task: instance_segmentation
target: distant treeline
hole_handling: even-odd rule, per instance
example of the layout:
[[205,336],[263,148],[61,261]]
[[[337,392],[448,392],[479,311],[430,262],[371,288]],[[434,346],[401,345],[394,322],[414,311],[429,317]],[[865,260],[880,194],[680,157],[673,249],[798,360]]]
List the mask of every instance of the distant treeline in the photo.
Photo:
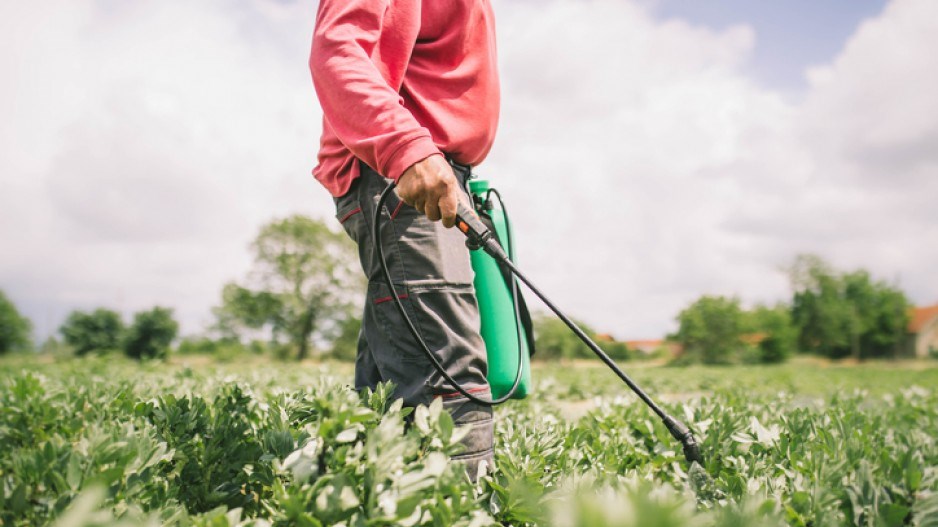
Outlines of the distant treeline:
[[860,360],[875,358],[899,358],[909,322],[910,301],[898,287],[881,280],[874,280],[866,270],[839,272],[815,255],[799,255],[788,270],[793,296],[789,302],[743,310],[737,297],[703,296],[678,315],[679,328],[670,338],[681,345],[683,349],[678,361],[712,363],[757,362],[781,362],[797,352],[814,354],[834,359],[850,357]]
[[[357,249],[345,234],[331,229],[326,223],[296,214],[264,225],[251,245],[255,265],[243,281],[226,283],[221,292],[219,305],[212,310],[216,321],[203,335],[177,339],[178,325],[170,309],[159,307],[137,313],[126,327],[119,313],[105,308],[71,313],[59,329],[58,337],[51,337],[38,351],[79,356],[119,351],[133,358],[163,358],[169,353],[211,355],[222,360],[246,354],[267,354],[283,359],[315,356],[354,361],[361,322],[359,316],[365,283],[357,262]],[[702,296],[677,315],[678,330],[667,338],[671,344],[650,355],[639,352],[581,325],[616,360],[665,356],[675,363],[777,363],[797,353],[810,353],[832,358],[897,358],[908,322],[909,301],[897,286],[873,279],[867,271],[839,272],[813,255],[800,255],[788,269],[793,292],[790,302],[744,309],[737,297]],[[558,318],[541,314],[535,317],[536,360],[590,358],[594,356]],[[0,354],[33,350],[30,323],[0,290]]]
[[[209,354],[221,359],[247,354],[268,354],[282,358],[304,358],[311,355],[353,360],[356,352],[364,284],[356,259],[356,249],[346,235],[332,230],[323,222],[297,215],[264,225],[251,245],[255,264],[244,281],[226,283],[221,292],[220,304],[213,309],[215,323],[202,335],[177,339],[178,325],[170,309],[158,307],[134,315],[132,323],[126,327],[118,312],[105,308],[72,312],[59,329],[57,336],[50,337],[37,351],[65,355],[103,354],[118,351],[134,358],[161,358],[172,352],[183,354]],[[0,291],[0,353],[32,350],[31,324]]]
[[[61,341],[51,336],[38,351],[56,354],[72,354],[78,356],[119,352],[135,359],[153,359],[165,357],[178,333],[178,324],[173,318],[171,308],[155,307],[149,310],[139,312],[134,315],[129,326],[125,325],[119,313],[105,308],[99,308],[92,311],[73,311],[59,329]],[[30,336],[31,322],[17,312],[14,306],[0,290],[0,354],[19,351],[24,352],[34,351]]]

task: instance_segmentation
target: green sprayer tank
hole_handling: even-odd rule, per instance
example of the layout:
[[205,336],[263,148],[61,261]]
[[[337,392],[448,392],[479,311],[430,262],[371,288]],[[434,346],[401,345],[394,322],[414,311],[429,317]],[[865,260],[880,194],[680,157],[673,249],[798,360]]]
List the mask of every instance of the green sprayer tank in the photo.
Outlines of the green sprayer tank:
[[[482,250],[471,251],[471,262],[475,275],[474,284],[481,315],[481,334],[486,346],[488,363],[488,376],[493,398],[501,397],[509,392],[517,375],[518,365],[518,345],[522,346],[522,377],[513,398],[524,398],[529,392],[531,382],[530,376],[529,352],[523,328],[520,328],[520,342],[518,337],[520,322],[517,318],[510,288],[494,259]],[[500,242],[513,262],[515,258],[506,217],[497,200],[490,200],[491,208],[485,212],[490,215]],[[470,180],[469,185],[470,192],[486,202],[489,185],[487,180]]]

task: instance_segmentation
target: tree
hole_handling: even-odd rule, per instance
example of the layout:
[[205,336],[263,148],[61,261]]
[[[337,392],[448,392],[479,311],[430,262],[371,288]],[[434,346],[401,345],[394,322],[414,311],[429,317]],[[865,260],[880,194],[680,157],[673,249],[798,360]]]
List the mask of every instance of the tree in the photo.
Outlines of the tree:
[[116,311],[100,308],[90,313],[79,311],[72,311],[59,330],[65,342],[74,349],[75,355],[82,356],[92,352],[119,349],[124,330],[124,326],[120,316]]
[[875,357],[895,357],[904,339],[909,322],[909,313],[910,303],[903,292],[883,281],[874,281],[866,270],[859,270],[843,275],[845,296],[852,305],[852,320],[851,349],[854,356],[859,359]]
[[842,286],[839,276],[827,263],[815,255],[798,255],[789,270],[789,277],[794,293],[792,303],[792,321],[798,331],[798,341],[800,349],[833,358],[841,358],[848,355],[850,351],[852,327],[852,309],[844,300],[841,290]]
[[307,357],[313,341],[326,341],[337,336],[361,297],[362,281],[361,273],[357,270],[355,246],[344,233],[334,231],[322,222],[298,215],[274,221],[263,227],[251,246],[254,254],[254,267],[244,284],[228,283],[222,291],[222,305],[215,310],[219,328],[223,333],[236,334],[245,329],[268,330],[274,345],[285,340],[295,347],[299,360]]
[[9,352],[24,350],[29,348],[31,343],[30,336],[32,325],[29,319],[21,315],[14,305],[1,290],[0,293],[0,356]]
[[704,295],[684,310],[678,316],[679,330],[669,337],[683,345],[685,360],[697,360],[707,364],[725,364],[734,361],[738,353],[745,347],[741,338],[745,327],[744,313],[737,298],[729,298],[721,296],[708,296]]
[[782,303],[773,307],[759,306],[747,313],[748,322],[747,331],[760,337],[756,346],[758,350],[758,361],[765,363],[780,363],[788,359],[795,351],[797,347],[797,330],[792,324],[790,307]]
[[903,339],[908,322],[909,302],[902,291],[886,282],[873,280],[869,273],[862,269],[847,273],[837,272],[817,256],[800,254],[790,269],[790,277],[794,293],[792,305],[792,320],[798,331],[799,344],[802,349],[833,358],[850,356],[861,359],[894,355]]
[[[533,329],[536,353],[534,358],[539,360],[552,359],[564,359],[595,358],[595,353],[573,333],[561,319],[550,313],[539,312],[534,314],[533,323]],[[630,352],[626,344],[598,334],[592,327],[581,321],[574,319],[574,321],[587,336],[596,342],[603,351],[612,359],[618,361],[629,360]]]
[[178,333],[178,324],[173,318],[172,309],[155,306],[152,310],[135,313],[132,325],[128,328],[124,344],[124,351],[129,357],[137,359],[154,358],[161,358],[166,356],[170,345]]

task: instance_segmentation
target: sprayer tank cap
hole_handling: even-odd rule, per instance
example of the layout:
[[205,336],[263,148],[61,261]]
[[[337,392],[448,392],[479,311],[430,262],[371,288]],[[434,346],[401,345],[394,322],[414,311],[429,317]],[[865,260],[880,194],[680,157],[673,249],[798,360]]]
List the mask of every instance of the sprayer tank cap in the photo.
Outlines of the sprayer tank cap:
[[468,182],[470,192],[477,194],[483,193],[489,190],[489,181],[482,179],[473,179]]

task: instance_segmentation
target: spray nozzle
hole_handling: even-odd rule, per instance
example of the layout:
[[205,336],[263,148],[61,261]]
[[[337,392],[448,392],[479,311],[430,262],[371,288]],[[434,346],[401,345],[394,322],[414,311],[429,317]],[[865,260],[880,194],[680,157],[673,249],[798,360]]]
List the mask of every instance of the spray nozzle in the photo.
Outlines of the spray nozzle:
[[703,465],[703,458],[700,452],[699,445],[690,429],[683,423],[668,415],[662,420],[673,437],[682,443],[684,456],[689,463],[697,462],[698,464]]

